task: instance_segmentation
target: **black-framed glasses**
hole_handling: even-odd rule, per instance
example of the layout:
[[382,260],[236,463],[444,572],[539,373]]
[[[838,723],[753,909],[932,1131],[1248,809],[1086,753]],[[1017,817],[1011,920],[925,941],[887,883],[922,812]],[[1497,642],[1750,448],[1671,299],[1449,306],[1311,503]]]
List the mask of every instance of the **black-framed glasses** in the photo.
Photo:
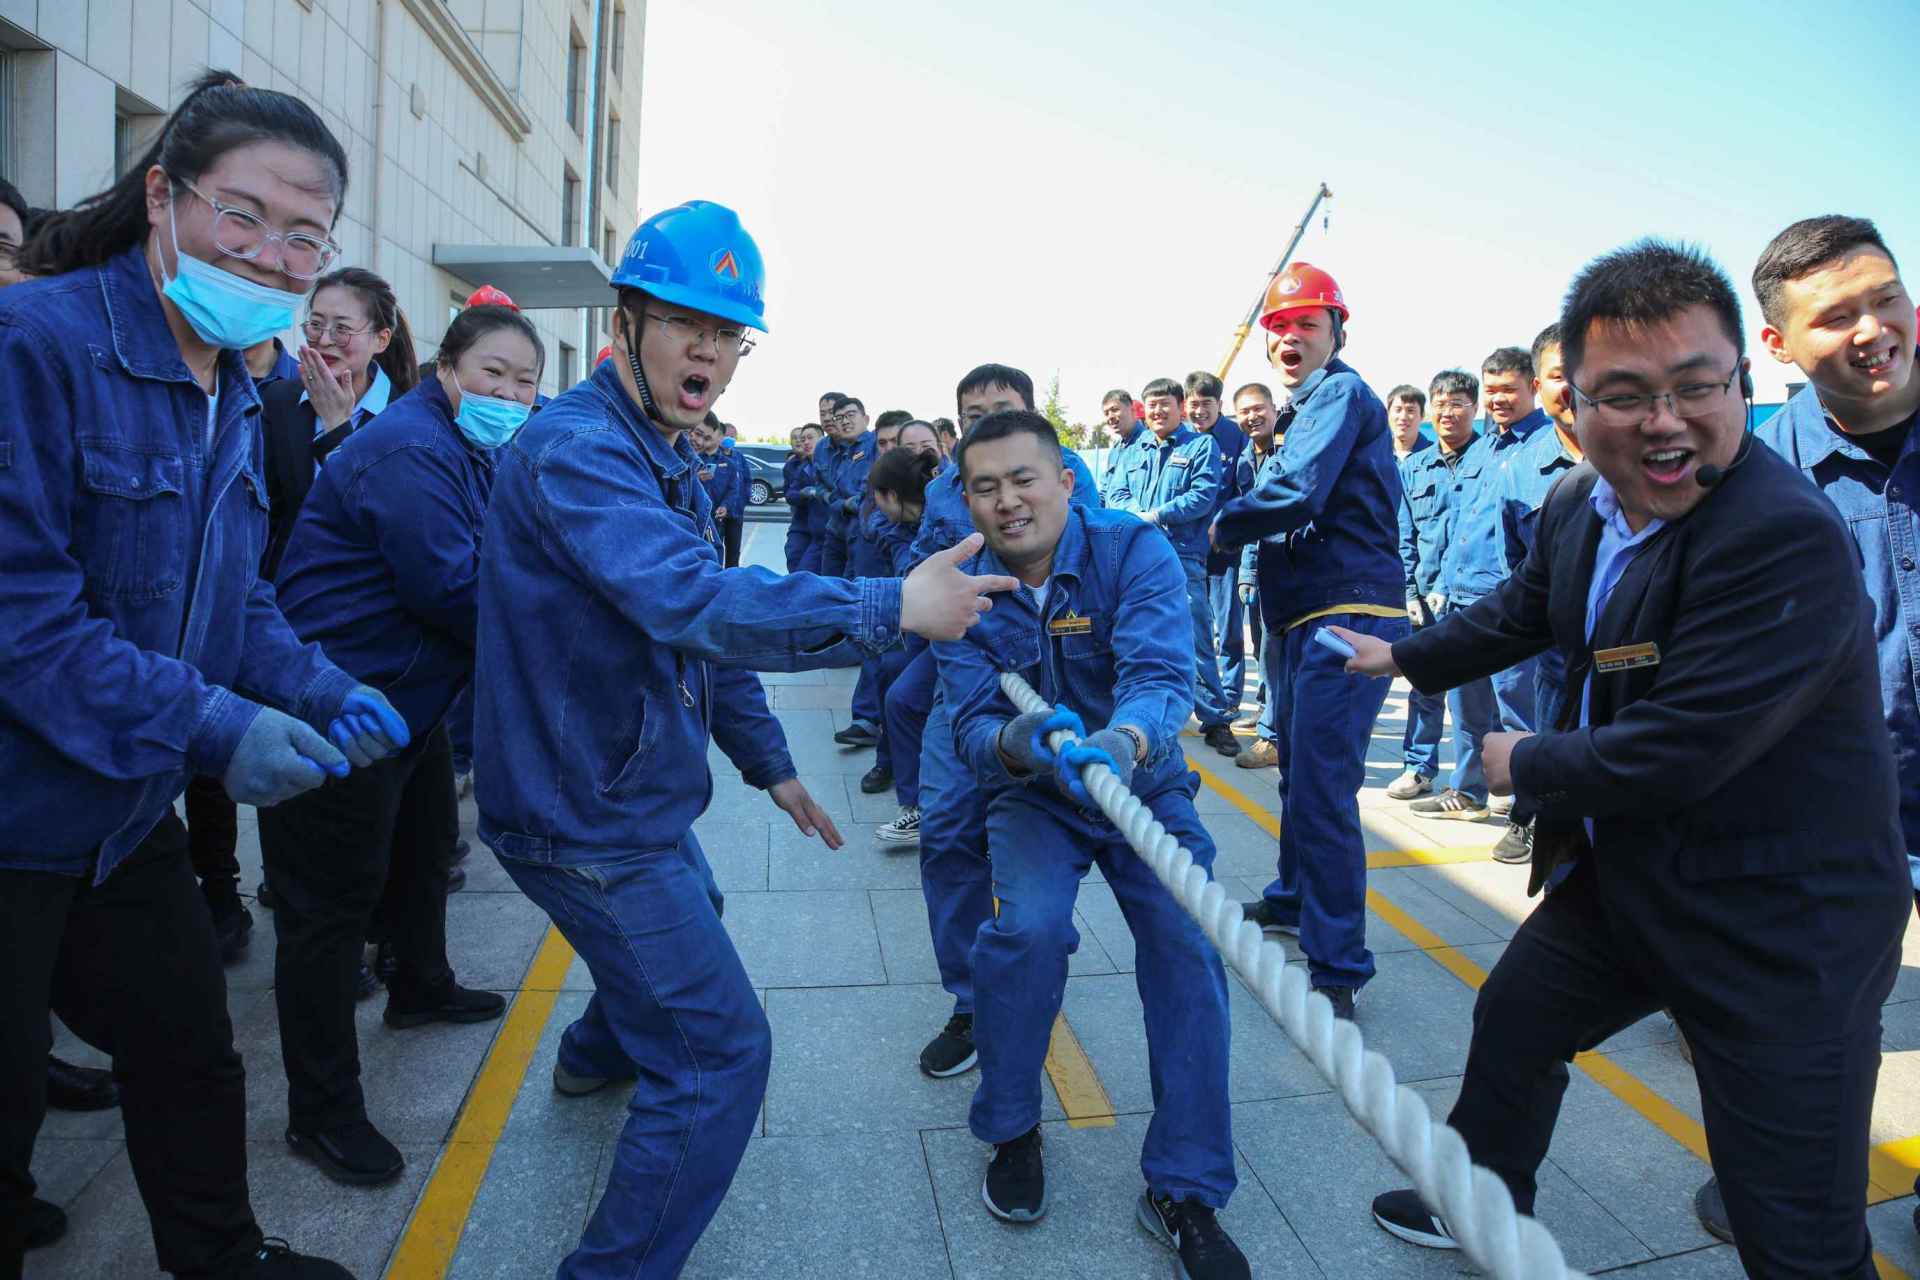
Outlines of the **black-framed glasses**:
[[1740,373],[1742,364],[1738,360],[1724,379],[1684,384],[1665,392],[1604,395],[1596,397],[1570,383],[1577,398],[1593,408],[1599,421],[1604,425],[1619,427],[1637,426],[1652,418],[1658,402],[1665,401],[1670,411],[1678,418],[1697,418],[1717,408]]
[[270,244],[278,244],[280,252],[280,269],[287,275],[300,280],[311,280],[323,275],[340,254],[339,247],[328,239],[301,232],[280,232],[256,214],[207,196],[185,179],[171,179],[210,206],[215,215],[213,227],[215,246],[222,254],[246,261],[257,259]]
[[318,342],[330,337],[343,344],[373,331],[374,326],[372,322],[356,327],[338,319],[329,321],[311,317],[302,324],[302,330],[310,341]]
[[744,326],[734,325],[710,326],[686,316],[677,316],[645,311],[645,317],[665,327],[674,340],[691,347],[709,340],[714,343],[716,351],[744,356],[753,349],[755,342]]

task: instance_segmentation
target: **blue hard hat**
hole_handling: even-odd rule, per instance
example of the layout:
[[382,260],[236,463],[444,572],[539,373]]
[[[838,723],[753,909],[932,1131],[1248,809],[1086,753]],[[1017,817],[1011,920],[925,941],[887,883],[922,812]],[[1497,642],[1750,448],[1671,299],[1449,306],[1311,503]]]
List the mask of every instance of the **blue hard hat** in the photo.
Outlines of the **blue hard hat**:
[[636,228],[610,281],[614,286],[636,288],[660,300],[766,331],[764,316],[764,266],[760,252],[732,209],[711,201],[695,200],[655,213]]

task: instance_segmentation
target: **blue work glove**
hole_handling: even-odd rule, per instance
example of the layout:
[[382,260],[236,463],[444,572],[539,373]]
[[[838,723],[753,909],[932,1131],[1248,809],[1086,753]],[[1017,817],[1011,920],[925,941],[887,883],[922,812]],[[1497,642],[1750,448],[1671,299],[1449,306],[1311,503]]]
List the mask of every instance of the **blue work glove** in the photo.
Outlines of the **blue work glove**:
[[1082,778],[1082,768],[1093,763],[1104,764],[1115,773],[1123,786],[1129,786],[1135,769],[1134,742],[1129,736],[1113,729],[1102,729],[1067,747],[1057,755],[1054,766],[1056,787],[1071,800],[1084,807],[1097,810],[1099,806],[1087,789]]
[[226,792],[237,803],[264,807],[277,804],[320,785],[327,776],[344,777],[349,771],[348,761],[305,722],[263,706],[243,734],[221,780]]
[[1003,725],[997,739],[997,747],[1001,756],[1019,773],[1034,774],[1053,768],[1054,753],[1047,743],[1048,736],[1061,729],[1069,729],[1078,736],[1085,736],[1084,724],[1076,714],[1063,706],[1057,706],[1050,711],[1021,713]]
[[328,736],[355,768],[363,768],[406,747],[410,741],[410,733],[404,720],[380,692],[361,684],[348,693],[330,726]]

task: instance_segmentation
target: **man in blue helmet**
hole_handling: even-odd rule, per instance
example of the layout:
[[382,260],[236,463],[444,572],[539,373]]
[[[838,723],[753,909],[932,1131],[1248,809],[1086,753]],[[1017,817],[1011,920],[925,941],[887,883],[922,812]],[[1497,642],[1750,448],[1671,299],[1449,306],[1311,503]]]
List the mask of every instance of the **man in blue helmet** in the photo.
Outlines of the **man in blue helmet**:
[[596,994],[562,1039],[553,1076],[558,1092],[580,1096],[617,1081],[635,1081],[629,1121],[614,1149],[606,1192],[577,1248],[559,1267],[562,1280],[677,1275],[724,1195],[758,1119],[770,1059],[770,1033],[763,1010],[720,920],[723,901],[691,826],[712,799],[708,741],[717,741],[750,786],[766,790],[803,833],[839,847],[839,833],[802,784],[752,668],[787,670],[853,665],[910,633],[957,639],[1012,578],[968,577],[955,566],[982,545],[977,536],[931,558],[907,578],[838,580],[721,565],[712,515],[686,435],[727,388],[755,330],[764,330],[762,257],[731,209],[699,200],[656,213],[635,232],[617,269],[613,358],[542,411],[499,453],[480,571],[475,731],[497,747],[478,759],[479,833],[526,895],[546,910],[592,972]]

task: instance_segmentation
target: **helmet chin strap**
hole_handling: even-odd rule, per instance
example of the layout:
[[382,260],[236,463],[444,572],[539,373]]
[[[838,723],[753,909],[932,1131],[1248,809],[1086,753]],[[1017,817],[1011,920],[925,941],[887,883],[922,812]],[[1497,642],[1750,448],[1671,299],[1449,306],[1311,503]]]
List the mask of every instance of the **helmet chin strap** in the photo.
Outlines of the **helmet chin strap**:
[[1345,323],[1339,311],[1329,307],[1327,311],[1331,324],[1333,339],[1333,353],[1337,355],[1343,348],[1345,344]]
[[628,367],[639,396],[640,406],[647,417],[654,422],[659,422],[659,414],[637,353],[639,339],[638,326],[631,313],[622,308],[621,313],[625,320],[629,338],[627,356]]

